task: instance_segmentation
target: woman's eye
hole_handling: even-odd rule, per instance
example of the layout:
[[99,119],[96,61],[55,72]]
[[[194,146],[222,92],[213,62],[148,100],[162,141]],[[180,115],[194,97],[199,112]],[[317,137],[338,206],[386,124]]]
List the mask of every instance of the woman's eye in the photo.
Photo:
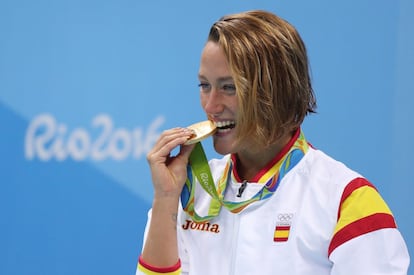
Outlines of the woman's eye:
[[234,84],[226,84],[222,86],[222,88],[226,93],[230,94],[234,94],[236,92],[236,88]]
[[210,89],[210,84],[206,83],[201,83],[197,86],[199,86],[201,91],[206,91]]

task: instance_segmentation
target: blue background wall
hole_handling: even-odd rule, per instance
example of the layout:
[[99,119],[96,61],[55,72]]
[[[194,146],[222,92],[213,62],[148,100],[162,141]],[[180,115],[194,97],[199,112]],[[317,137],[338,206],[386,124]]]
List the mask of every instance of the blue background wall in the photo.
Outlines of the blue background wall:
[[[199,56],[211,24],[222,15],[249,9],[268,9],[285,18],[298,28],[308,48],[319,107],[318,114],[310,116],[304,124],[305,134],[314,145],[363,174],[376,185],[393,210],[410,249],[414,248],[414,235],[410,201],[414,191],[412,174],[414,99],[414,16],[414,2],[409,0],[341,1],[314,0],[310,1],[199,1],[65,0],[54,1],[0,0],[0,146],[0,274],[133,274],[140,249],[147,211],[151,204],[152,188],[145,156],[158,134],[166,128],[189,125],[205,118],[199,104],[197,77]],[[205,144],[209,156],[214,156],[209,139]]]

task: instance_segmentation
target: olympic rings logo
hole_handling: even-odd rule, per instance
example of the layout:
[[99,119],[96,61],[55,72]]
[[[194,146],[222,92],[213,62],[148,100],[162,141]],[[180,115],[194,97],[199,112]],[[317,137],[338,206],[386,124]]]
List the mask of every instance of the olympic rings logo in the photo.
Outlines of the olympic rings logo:
[[293,213],[279,213],[277,217],[279,221],[285,222],[290,221],[293,217]]

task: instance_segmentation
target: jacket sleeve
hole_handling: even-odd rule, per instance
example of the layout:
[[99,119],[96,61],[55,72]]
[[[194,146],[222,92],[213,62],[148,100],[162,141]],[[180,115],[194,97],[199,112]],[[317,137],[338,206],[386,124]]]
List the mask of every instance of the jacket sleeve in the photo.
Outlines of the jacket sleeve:
[[178,250],[181,263],[181,274],[184,275],[188,275],[190,267],[189,266],[189,259],[187,247],[184,241],[183,234],[182,236],[183,231],[180,227],[184,222],[186,218],[186,216],[183,210],[179,207],[178,213],[178,217],[177,221],[182,221],[177,224],[177,234]]
[[[139,257],[136,270],[136,275],[154,275],[158,274],[173,275],[188,275],[188,270],[187,254],[182,244],[182,237],[178,234],[179,249],[180,259],[176,265],[169,267],[163,268],[159,268],[149,265],[140,257]],[[152,209],[148,211],[147,221],[144,233],[143,243],[144,245],[147,236],[151,219]],[[179,233],[179,229],[177,228],[177,229]],[[182,262],[181,257],[183,260]]]
[[338,211],[337,223],[329,247],[328,255],[333,264],[331,275],[335,275],[350,274],[355,275],[376,274],[399,275],[407,274],[409,263],[409,256],[407,247],[398,229],[392,213],[387,205],[373,185],[363,178],[356,178],[347,185],[342,195]]

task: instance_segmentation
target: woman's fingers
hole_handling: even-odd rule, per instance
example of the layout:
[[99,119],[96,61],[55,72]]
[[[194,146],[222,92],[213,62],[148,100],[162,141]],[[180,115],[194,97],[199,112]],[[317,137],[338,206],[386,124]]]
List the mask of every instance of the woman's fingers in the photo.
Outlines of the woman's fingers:
[[[186,168],[189,155],[194,146],[183,146],[183,143],[189,139],[193,134],[192,130],[181,128],[174,128],[165,131],[162,133],[152,149],[147,155],[147,160],[150,166],[155,194],[163,196],[170,194],[174,194],[174,196],[179,196],[183,185],[187,176]],[[180,145],[180,149],[176,156],[171,156],[171,152]]]
[[185,128],[174,128],[165,131],[161,134],[158,140],[155,144],[151,151],[148,153],[147,158],[149,162],[160,160],[159,158],[164,159],[162,158],[168,157],[172,150],[178,146],[182,144],[192,136],[193,131]]

